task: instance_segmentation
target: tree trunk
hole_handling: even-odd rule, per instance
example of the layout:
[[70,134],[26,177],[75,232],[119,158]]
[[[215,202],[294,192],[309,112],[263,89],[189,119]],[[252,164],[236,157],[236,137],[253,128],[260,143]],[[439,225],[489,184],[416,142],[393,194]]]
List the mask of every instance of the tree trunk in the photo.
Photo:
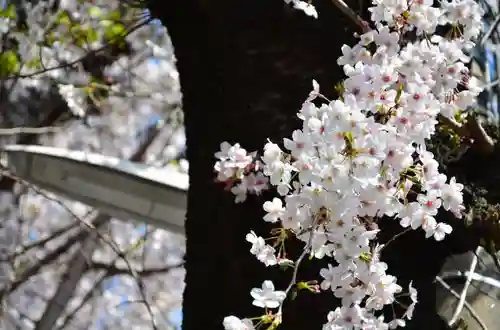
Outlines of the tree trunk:
[[[284,272],[274,268],[266,268],[249,253],[250,245],[244,239],[250,229],[263,236],[269,235],[269,227],[263,222],[262,203],[271,196],[251,197],[245,203],[236,205],[233,196],[214,181],[214,155],[222,141],[238,142],[249,151],[261,150],[267,138],[278,144],[299,126],[296,113],[312,88],[312,78],[320,83],[324,95],[333,96],[335,84],[343,78],[343,71],[336,63],[342,44],[354,44],[353,34],[358,29],[328,0],[314,0],[320,16],[317,20],[289,7],[281,0],[175,0],[162,2],[149,0],[150,11],[167,27],[175,48],[182,88],[187,137],[187,154],[190,164],[190,185],[186,226],[187,242],[186,289],[184,295],[183,330],[221,330],[224,316],[256,317],[264,311],[251,306],[250,288],[261,286],[263,280],[272,278],[277,288],[283,289],[290,279],[291,271]],[[388,248],[385,257],[389,263],[389,272],[400,277],[404,286],[413,279],[421,293],[412,329],[447,329],[435,311],[435,290],[433,280],[451,249],[447,244],[425,239],[421,231],[406,234]],[[325,322],[327,312],[338,306],[338,302],[330,292],[317,295],[303,292],[293,301],[285,301],[284,324],[279,328],[286,330],[320,329]],[[305,261],[299,274],[299,280],[319,279],[320,262]],[[390,235],[400,230],[398,222],[387,222],[384,227]]]

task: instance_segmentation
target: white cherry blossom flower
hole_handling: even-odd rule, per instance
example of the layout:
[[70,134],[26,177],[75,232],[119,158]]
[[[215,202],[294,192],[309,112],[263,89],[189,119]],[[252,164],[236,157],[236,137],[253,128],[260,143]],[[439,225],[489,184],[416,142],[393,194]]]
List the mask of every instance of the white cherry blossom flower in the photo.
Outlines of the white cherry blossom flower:
[[281,199],[275,197],[272,201],[268,201],[264,203],[263,207],[266,212],[269,212],[264,216],[264,220],[268,222],[273,222],[271,223],[277,222],[282,215],[284,213],[285,209],[283,206]]
[[262,288],[253,288],[251,291],[251,296],[254,298],[253,305],[258,307],[267,308],[275,308],[279,307],[286,297],[285,291],[275,291],[274,285],[271,281],[265,280],[262,285]]
[[262,237],[257,236],[252,230],[250,233],[246,235],[246,240],[253,245],[250,250],[250,253],[256,256],[258,260],[268,266],[276,265],[278,261],[275,255],[275,249],[271,246],[267,245]]
[[223,321],[223,325],[225,330],[254,330],[255,328],[251,320],[247,319],[240,319],[235,316],[227,316],[229,317],[225,317]]

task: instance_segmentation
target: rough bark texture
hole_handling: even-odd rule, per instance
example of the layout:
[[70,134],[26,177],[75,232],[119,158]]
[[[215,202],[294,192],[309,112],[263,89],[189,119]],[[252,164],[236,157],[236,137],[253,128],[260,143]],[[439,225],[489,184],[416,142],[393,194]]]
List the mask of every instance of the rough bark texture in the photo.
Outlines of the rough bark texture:
[[[251,198],[243,204],[235,205],[231,194],[223,191],[221,186],[213,182],[213,155],[222,141],[238,142],[249,151],[260,150],[268,138],[279,143],[299,125],[295,115],[310,90],[313,77],[319,82],[325,95],[333,95],[334,85],[343,77],[343,73],[336,63],[342,44],[352,44],[356,28],[327,0],[314,0],[321,17],[317,21],[286,6],[282,0],[222,0],[214,1],[194,0],[152,1],[148,2],[150,10],[168,29],[175,48],[181,80],[187,133],[187,154],[190,164],[190,186],[186,226],[187,240],[187,272],[184,299],[184,330],[222,329],[222,317],[233,314],[242,317],[258,316],[262,311],[252,307],[249,291],[252,287],[259,287],[264,279],[274,279],[278,288],[283,288],[290,279],[291,270],[284,274],[276,269],[266,268],[251,256],[244,236],[251,230],[266,236],[269,229],[261,219],[263,198]],[[420,291],[420,302],[410,329],[447,329],[435,311],[435,288],[432,282],[448,254],[469,250],[476,243],[464,244],[464,226],[458,225],[452,238],[445,243],[426,241],[422,232],[411,232],[390,245],[385,255],[391,273],[400,277],[405,286],[412,278]],[[327,312],[335,308],[338,303],[331,293],[316,295],[301,293],[295,301],[286,301],[285,322],[279,329],[321,329]],[[319,263],[306,261],[299,275],[300,280],[318,279]],[[396,221],[384,221],[381,225],[386,231],[385,240],[401,229]]]

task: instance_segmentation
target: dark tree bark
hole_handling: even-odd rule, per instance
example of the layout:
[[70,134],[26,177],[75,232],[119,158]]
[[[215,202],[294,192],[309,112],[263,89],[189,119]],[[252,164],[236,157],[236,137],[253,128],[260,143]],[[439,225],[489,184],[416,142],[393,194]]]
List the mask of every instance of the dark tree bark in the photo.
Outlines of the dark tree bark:
[[[317,79],[326,95],[333,96],[335,84],[342,79],[343,73],[336,63],[342,45],[354,43],[353,33],[357,29],[329,0],[314,0],[321,17],[316,20],[288,7],[282,0],[220,0],[216,1],[190,0],[152,1],[148,3],[151,11],[168,29],[174,45],[181,79],[187,134],[187,154],[190,164],[190,185],[186,226],[187,241],[186,268],[186,289],[184,295],[183,330],[222,329],[222,321],[225,316],[251,317],[260,315],[262,311],[251,306],[250,288],[261,286],[263,279],[272,279],[278,288],[283,289],[290,279],[291,271],[284,272],[262,266],[249,252],[250,247],[244,237],[251,229],[263,236],[268,235],[269,228],[262,219],[262,204],[268,196],[261,198],[251,198],[243,204],[235,205],[231,194],[214,182],[213,155],[221,141],[238,142],[249,151],[260,150],[268,138],[279,144],[299,125],[296,114],[312,87],[312,79]],[[463,225],[455,224],[455,234],[446,244],[424,239],[423,232],[410,232],[389,246],[384,256],[389,263],[390,273],[399,277],[405,286],[412,278],[421,292],[415,318],[409,329],[447,329],[436,313],[435,290],[433,282],[446,257],[452,253],[466,251],[475,245],[475,241],[466,245],[456,236],[465,230]],[[285,301],[285,320],[280,329],[321,329],[328,311],[339,305],[331,293],[316,295],[302,292],[295,301]],[[305,261],[299,274],[299,280],[319,279],[319,262]],[[382,240],[386,240],[401,229],[396,221],[383,221],[381,225],[387,231]]]

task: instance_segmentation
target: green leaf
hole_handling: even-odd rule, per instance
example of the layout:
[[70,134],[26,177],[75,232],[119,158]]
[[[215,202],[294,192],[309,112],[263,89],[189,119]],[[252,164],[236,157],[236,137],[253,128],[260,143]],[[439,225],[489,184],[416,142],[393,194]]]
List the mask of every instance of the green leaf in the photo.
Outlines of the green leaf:
[[120,23],[114,23],[106,27],[104,34],[105,39],[109,44],[114,45],[122,46],[124,43],[124,39],[126,35],[126,26]]
[[404,84],[400,84],[398,88],[397,93],[395,100],[395,103],[398,104],[399,104],[400,100],[401,97],[403,92],[404,86]]
[[113,22],[119,22],[121,18],[121,15],[119,11],[115,10],[110,12],[106,15],[106,19],[107,19]]
[[104,19],[100,21],[100,25],[101,25],[106,28],[110,27],[113,23],[112,21],[105,19]]
[[340,82],[336,84],[335,87],[334,86],[336,92],[340,95],[342,95],[343,94],[345,90],[344,86],[342,82]]
[[90,28],[86,30],[87,34],[87,39],[89,43],[92,43],[97,41],[99,37],[97,31],[94,29]]
[[4,9],[0,10],[0,17],[14,19],[12,20],[16,19],[16,6],[13,4],[8,4]]
[[80,47],[88,43],[90,43],[94,42],[98,40],[98,35],[96,30],[91,28],[90,26],[81,25],[79,24],[75,24],[71,29],[71,33],[75,40],[75,43]]
[[39,58],[34,58],[24,62],[26,63],[24,64],[27,68],[34,69],[40,69],[41,67],[41,62]]
[[168,165],[169,165],[177,167],[179,167],[179,162],[175,159],[170,161],[169,160]]
[[355,141],[354,140],[352,132],[351,132],[347,131],[349,132],[344,132],[344,140],[347,142],[345,143],[351,144]]
[[115,41],[118,39],[120,39],[125,36],[126,30],[125,26],[123,24],[119,23],[114,23],[107,27],[105,31],[105,36],[110,42]]
[[56,20],[56,24],[61,25],[59,24],[67,25],[71,25],[71,19],[68,13],[66,12],[61,12],[59,16]]
[[55,32],[52,31],[47,34],[45,38],[45,42],[48,47],[51,47],[55,42],[59,40],[59,39]]
[[18,71],[19,69],[19,60],[17,54],[13,51],[7,51],[0,53],[0,77],[8,77],[12,75]]
[[102,16],[102,12],[100,8],[95,6],[88,8],[88,13],[91,17],[95,17],[96,18]]
[[360,258],[360,260],[366,263],[370,263],[372,261],[372,257],[371,253],[367,252],[368,253],[362,253],[359,258]]

